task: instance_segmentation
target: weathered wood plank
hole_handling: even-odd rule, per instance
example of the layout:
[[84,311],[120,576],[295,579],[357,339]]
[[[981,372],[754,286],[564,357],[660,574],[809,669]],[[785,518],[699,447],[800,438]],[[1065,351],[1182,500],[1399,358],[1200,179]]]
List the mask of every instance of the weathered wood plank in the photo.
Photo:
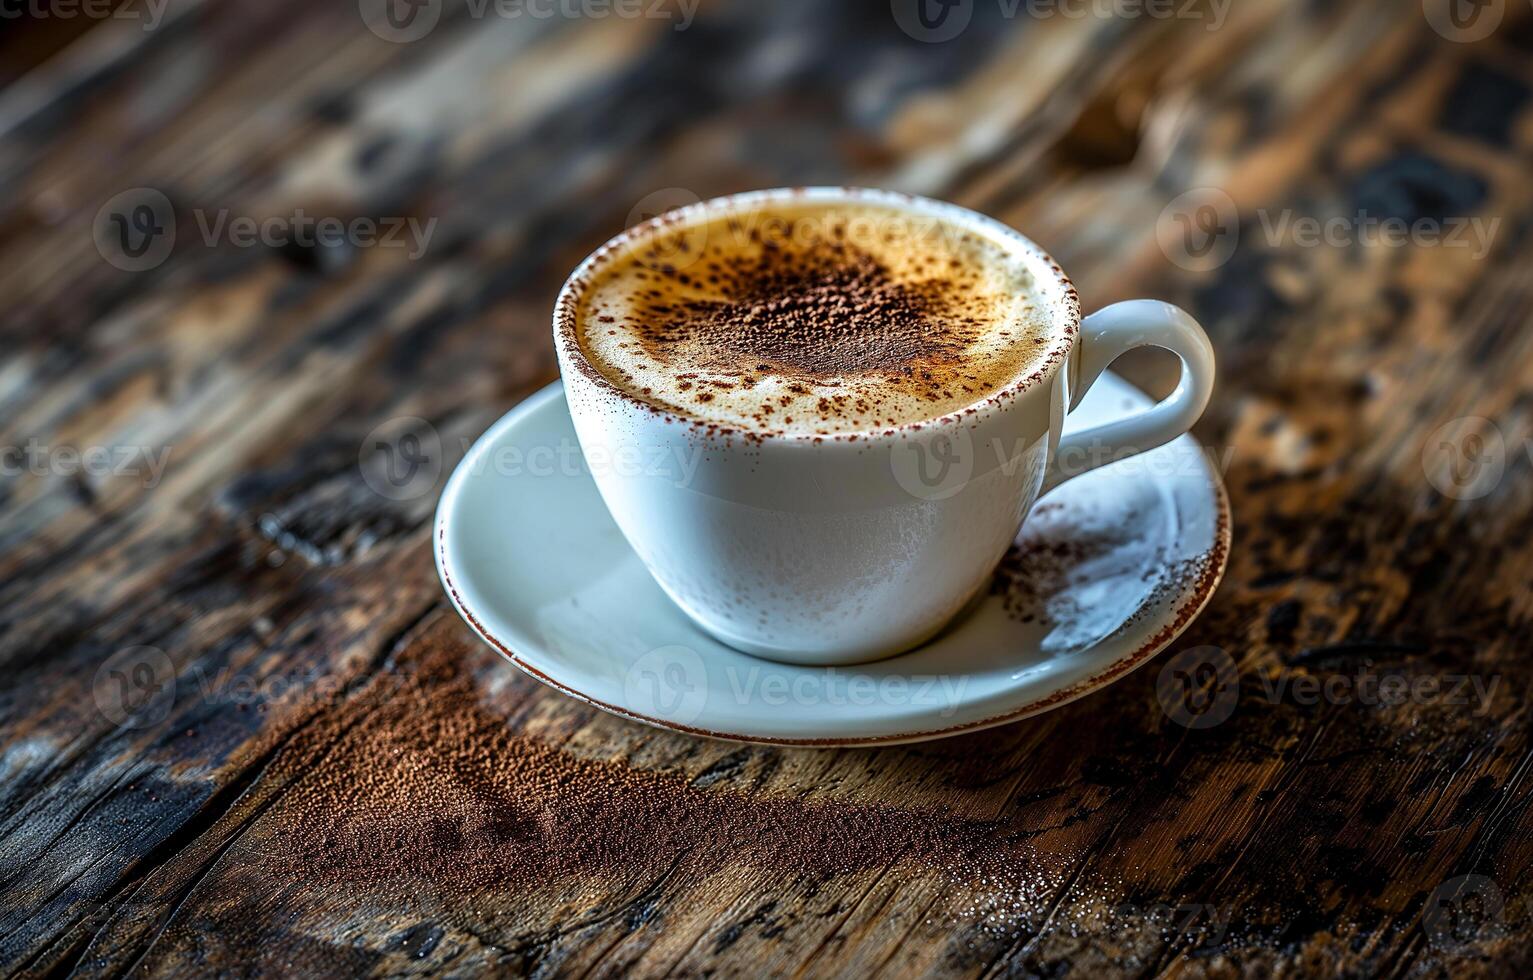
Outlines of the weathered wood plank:
[[[1403,974],[1527,972],[1532,748],[1525,699],[1530,687],[1533,388],[1528,11],[1473,45],[1433,34],[1416,4],[1258,4],[1231,8],[1228,21],[1015,17],[977,3],[975,26],[949,45],[919,45],[898,32],[886,6],[708,4],[694,25],[477,17],[457,3],[424,40],[392,45],[359,27],[352,6],[203,4],[170,32],[131,37],[132,59],[91,57],[5,97],[0,216],[0,446],[129,447],[142,462],[170,452],[162,477],[43,474],[0,480],[0,959],[8,973],[397,973],[498,970],[561,974],[932,974],[1337,972]],[[441,437],[443,477],[475,434],[554,373],[546,319],[561,276],[657,187],[713,192],[818,180],[884,183],[976,205],[1028,231],[1068,265],[1089,305],[1159,295],[1196,312],[1221,348],[1222,390],[1199,432],[1226,468],[1238,540],[1224,588],[1177,648],[1220,647],[1239,665],[1239,708],[1222,726],[1188,731],[1160,710],[1153,668],[1073,706],[998,730],[910,748],[817,752],[704,743],[626,724],[545,691],[476,644],[439,598],[426,537],[434,493],[396,501],[371,490],[357,461],[367,433],[402,416],[426,418]],[[330,253],[203,242],[198,221],[223,210],[260,219],[307,213],[436,222],[419,258],[385,248]],[[1281,217],[1354,217],[1360,208],[1382,216],[1499,220],[1484,249],[1303,244],[1269,230]],[[152,272],[121,272],[96,253],[90,227],[103,201],[132,186],[161,189],[176,208],[177,250]],[[1165,205],[1200,184],[1223,187],[1239,211],[1239,248],[1215,270],[1183,269],[1157,239]],[[1494,422],[1505,475],[1475,498],[1437,468],[1441,426],[1470,415]],[[1358,674],[1481,684],[1470,703],[1362,704],[1299,694],[1308,681],[1354,686]],[[139,727],[120,725],[101,665],[141,646],[127,661],[176,678]],[[1451,883],[1497,889],[1502,906],[1453,937],[1434,931],[1436,891]]]

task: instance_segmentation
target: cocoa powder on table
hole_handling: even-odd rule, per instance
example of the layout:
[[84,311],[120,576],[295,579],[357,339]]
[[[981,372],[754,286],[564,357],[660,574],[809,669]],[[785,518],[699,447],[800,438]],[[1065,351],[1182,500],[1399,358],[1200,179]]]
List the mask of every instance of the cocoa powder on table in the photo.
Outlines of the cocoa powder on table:
[[474,679],[461,665],[466,655],[456,643],[417,643],[417,657],[374,679],[357,699],[367,714],[348,728],[348,707],[311,725],[310,751],[285,751],[281,762],[295,779],[269,814],[275,824],[259,860],[302,880],[382,884],[428,883],[432,889],[470,893],[488,889],[531,888],[576,876],[656,876],[679,863],[706,871],[744,862],[782,874],[824,877],[915,859],[966,875],[991,858],[999,858],[993,825],[941,813],[862,803],[818,801],[694,785],[677,774],[582,758],[515,731],[482,703]]

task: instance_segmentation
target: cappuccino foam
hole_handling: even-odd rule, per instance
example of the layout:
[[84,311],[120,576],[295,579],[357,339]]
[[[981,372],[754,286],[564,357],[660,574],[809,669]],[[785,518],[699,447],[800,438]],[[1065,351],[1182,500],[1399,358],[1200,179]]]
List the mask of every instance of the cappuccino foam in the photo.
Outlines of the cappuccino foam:
[[589,362],[613,384],[649,404],[701,421],[763,434],[833,435],[871,431],[932,419],[973,405],[1042,363],[1051,349],[1050,319],[1029,270],[1002,244],[966,227],[886,205],[805,202],[749,207],[643,229],[593,274],[576,314],[578,344]]

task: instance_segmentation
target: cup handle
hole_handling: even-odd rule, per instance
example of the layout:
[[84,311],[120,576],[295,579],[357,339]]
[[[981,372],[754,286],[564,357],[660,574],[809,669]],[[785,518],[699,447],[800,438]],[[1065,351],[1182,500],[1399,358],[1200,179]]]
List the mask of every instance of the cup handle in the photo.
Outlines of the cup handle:
[[1126,456],[1152,450],[1187,432],[1202,414],[1210,398],[1215,375],[1214,351],[1203,329],[1188,313],[1170,304],[1151,300],[1132,300],[1107,307],[1083,319],[1071,385],[1069,410],[1073,411],[1105,369],[1123,353],[1142,346],[1162,347],[1180,357],[1182,368],[1178,386],[1167,398],[1139,414],[1063,436],[1050,462],[1042,493],[1046,493],[1069,479]]

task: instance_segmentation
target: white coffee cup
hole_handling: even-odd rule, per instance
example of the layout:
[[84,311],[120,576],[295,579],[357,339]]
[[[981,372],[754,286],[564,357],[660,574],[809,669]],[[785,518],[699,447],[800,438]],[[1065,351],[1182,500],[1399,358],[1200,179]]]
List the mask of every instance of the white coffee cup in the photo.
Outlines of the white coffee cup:
[[[1215,375],[1212,347],[1190,315],[1161,301],[1139,300],[1115,304],[1082,320],[1075,289],[1056,263],[1035,244],[1002,223],[955,205],[885,191],[841,188],[755,191],[693,205],[628,230],[594,252],[565,283],[556,307],[553,332],[566,394],[582,450],[611,515],[660,586],[697,625],[731,647],[775,660],[816,665],[851,664],[891,656],[921,644],[943,628],[985,585],[1035,501],[1065,480],[1107,462],[1159,446],[1184,433],[1200,417],[1210,397]],[[576,314],[595,273],[664,224],[790,201],[794,203],[874,204],[983,235],[1030,272],[1039,301],[1052,319],[1047,360],[968,409],[916,424],[840,436],[754,435],[712,427],[647,403],[607,380],[577,345]],[[1142,345],[1168,349],[1182,360],[1181,382],[1169,397],[1141,413],[1060,439],[1063,420],[1112,360]]]

